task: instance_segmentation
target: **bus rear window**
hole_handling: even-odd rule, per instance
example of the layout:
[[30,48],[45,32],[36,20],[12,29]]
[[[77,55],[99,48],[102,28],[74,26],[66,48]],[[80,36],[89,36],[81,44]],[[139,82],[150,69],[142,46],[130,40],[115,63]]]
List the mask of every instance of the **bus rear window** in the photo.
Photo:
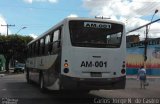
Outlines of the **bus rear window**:
[[70,34],[71,38],[71,42],[73,46],[82,47],[87,47],[104,48],[119,48],[121,44],[123,29],[123,25],[119,24],[111,23],[102,22],[86,21],[70,21],[69,24]]

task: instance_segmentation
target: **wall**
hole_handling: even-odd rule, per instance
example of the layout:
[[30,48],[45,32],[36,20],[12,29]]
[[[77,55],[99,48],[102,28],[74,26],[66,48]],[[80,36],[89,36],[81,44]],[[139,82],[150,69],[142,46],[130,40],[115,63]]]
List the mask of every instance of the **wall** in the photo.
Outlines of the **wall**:
[[[137,74],[138,69],[144,64],[144,45],[139,46],[129,47],[128,46],[127,50],[126,65],[127,63],[126,67],[127,65],[127,73],[128,75],[132,75]],[[147,50],[147,57],[146,66],[147,74],[150,75],[160,75],[160,44],[151,44],[153,45],[148,45]]]

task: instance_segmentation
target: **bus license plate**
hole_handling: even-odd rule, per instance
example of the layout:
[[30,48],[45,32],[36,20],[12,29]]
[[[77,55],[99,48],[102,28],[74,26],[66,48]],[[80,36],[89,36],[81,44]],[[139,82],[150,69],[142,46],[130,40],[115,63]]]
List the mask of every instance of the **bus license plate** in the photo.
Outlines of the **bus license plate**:
[[102,77],[102,73],[100,72],[91,72],[90,75],[91,73],[91,77]]

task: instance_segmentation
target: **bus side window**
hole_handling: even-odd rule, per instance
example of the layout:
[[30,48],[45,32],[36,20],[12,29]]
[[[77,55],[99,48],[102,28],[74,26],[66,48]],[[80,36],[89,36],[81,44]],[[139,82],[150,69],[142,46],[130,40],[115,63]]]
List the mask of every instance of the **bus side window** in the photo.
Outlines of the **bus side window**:
[[40,52],[40,41],[38,39],[37,44],[37,56],[39,56]]
[[38,45],[38,41],[36,41],[35,44],[35,56],[37,56]]
[[47,37],[44,37],[43,40],[44,40],[43,44],[42,48],[43,46],[42,51],[42,55],[45,55],[45,38]]
[[50,41],[48,45],[48,51],[51,55],[52,49],[53,39],[53,35],[54,35],[52,31],[49,36],[50,37]]
[[57,30],[54,32],[54,35],[53,42],[55,42],[59,40],[59,32],[61,31]]
[[45,54],[44,53],[45,49],[44,50],[45,46],[45,42],[43,37],[40,41],[40,54],[41,56]]
[[35,43],[35,53],[34,51],[36,57],[37,56],[39,55],[39,51],[40,43],[38,39]]
[[42,47],[43,39],[40,39],[40,52],[39,53],[41,57],[42,51]]
[[28,57],[31,57],[31,45],[29,45],[28,49],[27,53],[28,51]]
[[32,57],[32,43],[30,46],[30,57]]
[[33,46],[33,55],[32,56],[34,57],[36,53],[36,43],[34,41]]
[[58,52],[58,51],[60,47],[60,29],[54,31],[53,42],[52,52],[53,54]]
[[31,51],[30,57],[34,56],[33,55],[33,44],[31,44],[31,49],[30,47]]
[[46,55],[50,54],[48,50],[50,41],[50,35],[48,34],[45,39],[45,55]]

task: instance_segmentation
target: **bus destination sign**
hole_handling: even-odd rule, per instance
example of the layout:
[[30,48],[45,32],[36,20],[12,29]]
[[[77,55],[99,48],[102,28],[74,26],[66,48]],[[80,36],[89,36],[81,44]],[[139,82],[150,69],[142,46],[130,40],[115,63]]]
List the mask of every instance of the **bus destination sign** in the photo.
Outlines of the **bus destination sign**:
[[84,27],[93,28],[102,28],[111,29],[111,24],[106,23],[102,23],[92,22],[84,22]]

